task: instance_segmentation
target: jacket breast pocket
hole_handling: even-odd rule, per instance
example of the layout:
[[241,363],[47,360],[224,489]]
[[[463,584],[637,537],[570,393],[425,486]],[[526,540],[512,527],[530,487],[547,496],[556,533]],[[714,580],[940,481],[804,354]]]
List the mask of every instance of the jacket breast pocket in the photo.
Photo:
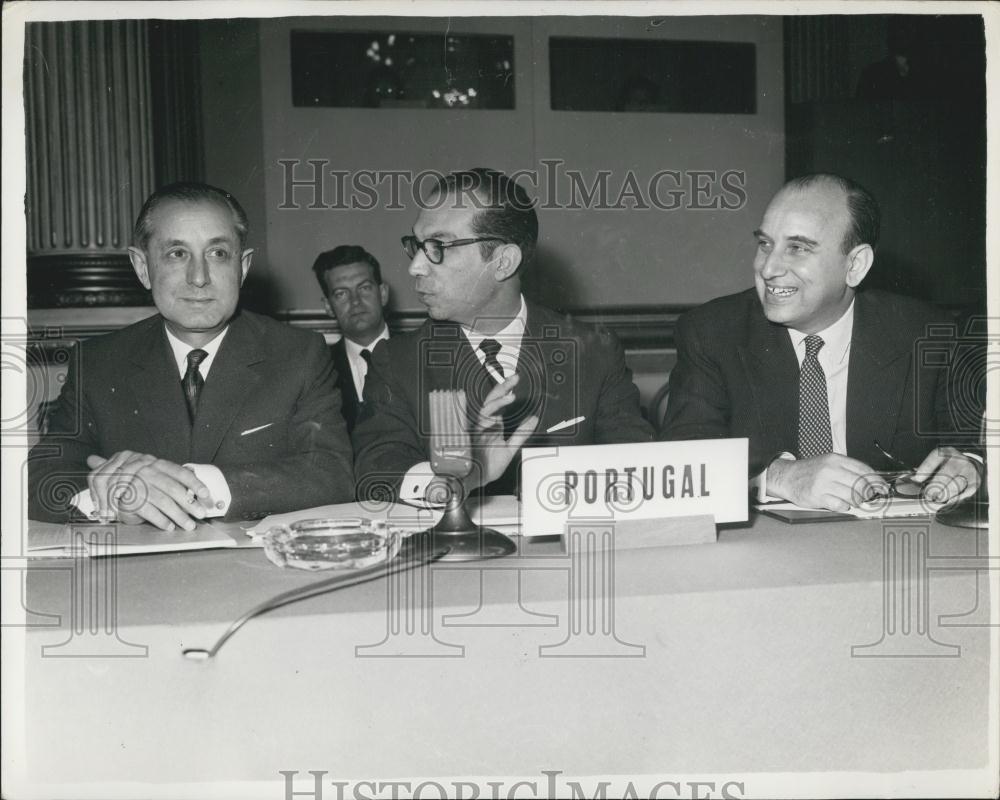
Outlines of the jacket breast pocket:
[[282,420],[263,423],[242,428],[237,434],[233,443],[236,449],[243,453],[258,453],[265,456],[269,451],[273,454],[284,451],[286,447],[288,430],[286,421]]

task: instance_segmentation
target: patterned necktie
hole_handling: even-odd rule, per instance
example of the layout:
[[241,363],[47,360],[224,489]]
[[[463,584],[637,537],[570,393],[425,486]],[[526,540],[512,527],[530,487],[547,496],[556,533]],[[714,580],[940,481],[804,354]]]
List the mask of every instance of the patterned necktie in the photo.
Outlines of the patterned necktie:
[[497,357],[501,349],[500,343],[493,339],[485,339],[480,343],[479,348],[485,355],[485,365],[492,368],[500,377],[501,379],[505,378],[505,372]]
[[200,394],[204,384],[204,380],[199,370],[199,365],[209,355],[205,350],[195,349],[189,352],[187,356],[188,367],[182,379],[182,384],[187,402],[189,417],[193,424],[197,412]]
[[824,371],[818,360],[818,353],[824,345],[823,339],[816,335],[808,335],[805,340],[806,355],[800,368],[798,450],[798,457],[804,459],[829,453],[833,450],[826,380]]

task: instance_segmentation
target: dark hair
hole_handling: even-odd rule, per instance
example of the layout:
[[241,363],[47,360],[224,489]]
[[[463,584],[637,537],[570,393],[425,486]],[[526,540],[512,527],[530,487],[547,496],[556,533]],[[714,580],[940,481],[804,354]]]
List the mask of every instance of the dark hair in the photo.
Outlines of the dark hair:
[[832,184],[843,190],[846,195],[847,205],[851,221],[841,246],[845,254],[861,244],[868,244],[874,249],[877,244],[880,232],[881,213],[877,202],[872,194],[865,188],[851,179],[831,173],[815,173],[796,178],[786,184],[785,188],[805,189],[818,184]]
[[245,249],[249,228],[247,215],[235,197],[225,190],[201,182],[177,182],[162,187],[153,192],[145,202],[137,218],[133,231],[132,241],[133,245],[145,250],[152,235],[151,216],[160,204],[171,200],[185,202],[213,202],[228,208],[232,212],[241,250]]
[[378,260],[359,245],[342,245],[331,250],[320,253],[313,264],[312,269],[325,296],[327,289],[323,278],[327,272],[337,267],[360,262],[368,264],[371,268],[376,283],[381,285],[382,281],[380,266]]
[[[475,168],[470,170],[455,172],[439,178],[435,189],[436,193],[455,197],[460,207],[464,207],[466,193],[472,196],[472,207],[479,209],[473,220],[473,232],[478,236],[497,236],[505,242],[518,245],[522,254],[521,267],[530,264],[533,258],[538,235],[538,221],[534,207],[535,201],[530,199],[524,189],[508,176],[496,170],[485,168]],[[488,258],[501,242],[484,242],[479,245],[483,257]]]

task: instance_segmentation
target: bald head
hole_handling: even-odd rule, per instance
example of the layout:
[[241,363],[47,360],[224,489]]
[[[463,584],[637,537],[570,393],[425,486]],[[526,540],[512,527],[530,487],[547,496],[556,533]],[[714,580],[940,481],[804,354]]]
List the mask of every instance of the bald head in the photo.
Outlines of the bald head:
[[[881,215],[878,203],[870,192],[858,183],[848,178],[830,173],[814,173],[791,180],[781,189],[772,202],[776,201],[784,192],[797,190],[806,194],[814,194],[805,190],[816,190],[815,195],[824,197],[833,206],[842,204],[848,216],[848,220],[841,248],[845,254],[862,244],[868,245],[874,250],[879,239]],[[840,198],[840,203],[836,202],[835,198]]]

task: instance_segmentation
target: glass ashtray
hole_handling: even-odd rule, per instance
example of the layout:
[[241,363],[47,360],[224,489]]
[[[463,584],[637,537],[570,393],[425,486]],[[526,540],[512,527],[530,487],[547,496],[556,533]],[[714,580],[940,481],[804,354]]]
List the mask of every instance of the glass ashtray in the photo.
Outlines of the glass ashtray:
[[270,561],[279,566],[309,570],[340,569],[360,569],[390,560],[398,553],[401,540],[400,533],[384,522],[357,518],[303,520],[269,529],[263,536],[264,551]]

